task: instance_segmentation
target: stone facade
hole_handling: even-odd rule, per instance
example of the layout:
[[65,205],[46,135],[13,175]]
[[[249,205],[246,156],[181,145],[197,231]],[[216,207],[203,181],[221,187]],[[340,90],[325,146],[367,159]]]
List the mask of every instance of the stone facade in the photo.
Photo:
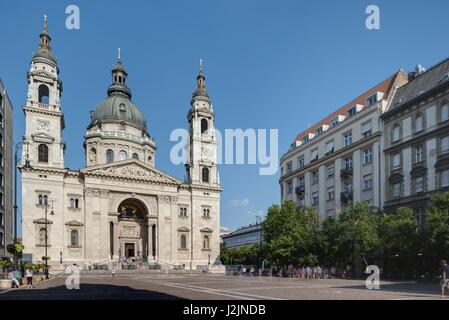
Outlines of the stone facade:
[[306,206],[316,207],[321,220],[338,215],[344,208],[353,202],[364,201],[377,208],[381,208],[383,203],[383,194],[379,191],[383,183],[382,168],[382,158],[383,142],[381,138],[382,130],[380,119],[380,115],[387,110],[395,90],[407,81],[407,76],[403,71],[399,71],[376,86],[365,92],[318,123],[297,136],[289,151],[281,157],[281,176],[280,181],[282,202],[289,200],[295,201],[299,207]]
[[28,75],[29,91],[25,108],[26,128],[21,168],[22,178],[23,243],[25,247],[24,257],[34,261],[41,261],[43,256],[49,256],[54,267],[75,263],[98,263],[137,257],[162,264],[181,265],[192,269],[219,264],[220,228],[220,188],[216,157],[216,140],[213,133],[214,113],[204,85],[205,80],[201,69],[197,79],[199,88],[193,94],[188,115],[191,137],[188,146],[187,172],[188,178],[183,182],[155,168],[155,144],[147,131],[146,122],[139,110],[131,100],[131,91],[127,86],[127,73],[119,58],[112,71],[112,83],[108,89],[108,97],[98,105],[87,128],[84,142],[86,166],[78,170],[71,170],[65,167],[65,143],[60,139],[65,123],[60,101],[62,85],[56,60],[51,53],[50,38],[45,25],[38,51],[34,54]]
[[424,225],[426,221],[425,213],[430,204],[430,200],[432,196],[449,190],[449,59],[446,59],[426,71],[419,65],[414,72],[409,73],[409,83],[398,89],[392,100],[390,110],[381,117],[384,123],[385,184],[385,207],[386,211],[392,211],[401,206],[411,208],[418,220]]

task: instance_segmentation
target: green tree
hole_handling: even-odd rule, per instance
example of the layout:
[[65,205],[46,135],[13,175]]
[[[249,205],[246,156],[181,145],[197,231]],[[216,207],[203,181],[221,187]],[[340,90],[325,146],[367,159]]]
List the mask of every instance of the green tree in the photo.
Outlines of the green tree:
[[432,197],[432,204],[427,213],[427,219],[430,231],[429,236],[430,243],[433,248],[438,254],[443,256],[446,255],[449,249],[449,192]]
[[382,216],[381,227],[381,238],[383,246],[387,252],[391,253],[396,252],[404,254],[410,254],[416,251],[417,244],[419,237],[418,232],[419,228],[419,224],[413,214],[412,209],[402,207],[397,209],[395,213],[385,214]]
[[269,208],[268,213],[263,225],[264,239],[266,243],[267,253],[267,258],[272,264],[281,265],[304,263],[304,259],[310,260],[312,256],[316,256],[316,252],[319,247],[316,242],[320,239],[317,235],[318,219],[316,211],[311,208],[307,208],[300,210],[296,207],[295,203],[291,201],[287,201],[282,207],[275,205]]
[[371,255],[380,243],[379,234],[379,218],[375,211],[364,202],[360,202],[348,207],[340,214],[339,219],[340,229],[338,242],[342,249],[346,253],[344,257],[347,263],[353,263],[356,268],[355,271],[357,276],[361,274],[359,269],[360,265],[360,260],[363,255]]

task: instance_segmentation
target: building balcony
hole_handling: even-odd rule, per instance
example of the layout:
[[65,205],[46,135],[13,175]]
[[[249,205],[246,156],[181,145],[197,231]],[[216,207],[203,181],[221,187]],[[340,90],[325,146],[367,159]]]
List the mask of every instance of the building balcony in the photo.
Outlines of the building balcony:
[[340,201],[344,204],[346,205],[350,203],[353,199],[353,195],[352,191],[343,191],[345,192],[341,192],[340,197]]
[[352,167],[350,168],[345,168],[340,170],[340,177],[344,179],[351,179],[353,175],[353,169]]
[[295,193],[298,195],[303,195],[305,192],[305,187],[303,186],[297,186],[295,189]]

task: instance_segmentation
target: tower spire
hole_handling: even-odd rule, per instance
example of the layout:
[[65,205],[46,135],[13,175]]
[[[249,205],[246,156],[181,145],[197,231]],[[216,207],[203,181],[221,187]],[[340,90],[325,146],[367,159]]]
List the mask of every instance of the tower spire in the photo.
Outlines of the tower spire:
[[197,76],[197,89],[193,92],[192,97],[202,97],[209,98],[208,94],[206,90],[205,81],[205,77],[203,73],[203,61],[204,60],[200,59],[199,72]]
[[44,25],[43,32],[47,33],[48,32],[47,27],[47,16],[48,15],[44,14]]
[[121,63],[121,52],[119,47],[118,49],[118,58],[117,63]]

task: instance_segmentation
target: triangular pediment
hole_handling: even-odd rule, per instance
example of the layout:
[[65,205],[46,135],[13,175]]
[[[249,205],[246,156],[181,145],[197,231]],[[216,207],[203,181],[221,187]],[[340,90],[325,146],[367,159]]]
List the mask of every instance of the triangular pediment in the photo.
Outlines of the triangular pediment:
[[39,133],[32,134],[32,136],[33,140],[38,141],[46,142],[50,142],[50,143],[54,141],[55,140],[54,137],[47,133],[43,132],[39,132]]
[[181,184],[181,181],[142,162],[134,159],[130,159],[106,164],[87,167],[80,171],[87,175],[98,175],[119,178],[123,178],[148,181],[153,182],[173,184]]

